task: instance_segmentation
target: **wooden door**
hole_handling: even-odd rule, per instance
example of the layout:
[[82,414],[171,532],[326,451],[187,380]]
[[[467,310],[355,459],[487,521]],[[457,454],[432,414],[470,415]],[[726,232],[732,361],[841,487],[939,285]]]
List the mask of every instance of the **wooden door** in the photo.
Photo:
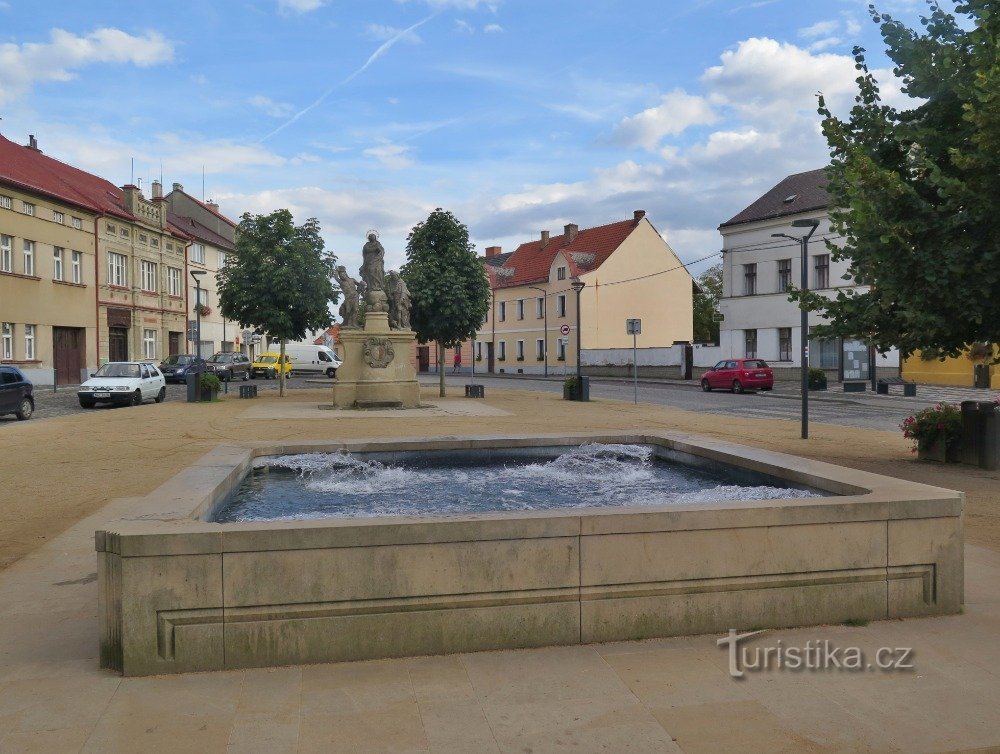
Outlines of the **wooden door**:
[[56,385],[72,385],[80,383],[81,372],[85,365],[85,330],[81,328],[53,327],[53,364],[56,374]]
[[489,373],[493,373],[495,364],[494,353],[494,344],[492,341],[486,343],[487,355],[487,370]]
[[109,328],[109,361],[128,361],[128,330],[124,328],[115,328]]
[[180,354],[181,352],[180,346],[181,342],[182,333],[178,332],[168,332],[168,355]]

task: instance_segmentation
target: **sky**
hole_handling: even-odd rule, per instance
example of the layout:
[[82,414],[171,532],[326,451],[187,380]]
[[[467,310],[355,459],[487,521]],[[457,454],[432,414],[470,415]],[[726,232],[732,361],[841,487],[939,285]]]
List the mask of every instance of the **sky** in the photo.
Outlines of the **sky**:
[[[466,225],[478,250],[498,244],[506,251],[573,222],[584,228],[624,220],[640,208],[695,275],[714,261],[722,243],[717,228],[788,174],[819,168],[829,160],[815,105],[821,91],[836,112],[846,115],[856,90],[852,47],[864,46],[890,104],[904,104],[864,0],[160,0],[155,3],[0,0],[0,134],[22,144],[34,133],[44,153],[123,185],[135,178],[147,193],[152,179],[181,183],[194,196],[216,201],[230,218],[288,207],[299,222],[318,217],[326,243],[349,269],[358,269],[367,230],[379,231],[389,268],[402,264],[408,231],[438,206],[450,210]],[[877,7],[912,25],[925,6],[917,0],[884,0]]]

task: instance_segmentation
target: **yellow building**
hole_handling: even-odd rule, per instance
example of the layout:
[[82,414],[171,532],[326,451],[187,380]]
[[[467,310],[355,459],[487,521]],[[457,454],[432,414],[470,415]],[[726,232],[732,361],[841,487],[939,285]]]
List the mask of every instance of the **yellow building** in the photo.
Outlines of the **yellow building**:
[[637,318],[643,322],[639,345],[644,348],[668,347],[677,341],[691,341],[693,330],[693,278],[642,211],[637,210],[632,219],[581,230],[576,224],[567,224],[559,237],[542,230],[539,239],[521,245],[510,255],[502,255],[498,246],[487,248],[486,268],[491,280],[493,299],[488,319],[478,333],[474,357],[485,371],[531,374],[576,363],[577,294],[572,285],[575,280],[584,284],[579,296],[581,330],[579,334],[582,350],[632,348],[632,336],[626,333],[626,319]]
[[988,386],[995,390],[1000,389],[1000,367],[990,363],[1000,357],[1000,346],[978,346],[971,354],[967,351],[958,357],[948,357],[941,359],[934,357],[926,358],[918,351],[903,361],[901,373],[904,378],[923,384],[951,385],[971,387],[975,386],[984,387]]

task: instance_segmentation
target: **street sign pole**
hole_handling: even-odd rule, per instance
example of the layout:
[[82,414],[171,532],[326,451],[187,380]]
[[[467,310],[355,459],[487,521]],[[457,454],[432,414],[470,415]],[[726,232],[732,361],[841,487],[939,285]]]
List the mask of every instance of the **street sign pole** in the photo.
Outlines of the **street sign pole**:
[[627,334],[633,334],[633,372],[634,394],[634,404],[637,404],[637,335],[641,333],[641,319],[635,318],[630,318],[626,320],[626,328]]

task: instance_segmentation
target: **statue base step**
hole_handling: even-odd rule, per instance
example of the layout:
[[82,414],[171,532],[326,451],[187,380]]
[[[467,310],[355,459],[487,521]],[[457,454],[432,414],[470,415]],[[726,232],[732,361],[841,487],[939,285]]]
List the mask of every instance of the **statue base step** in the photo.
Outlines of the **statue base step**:
[[358,400],[355,404],[354,408],[361,410],[370,409],[391,409],[402,408],[402,401],[396,400],[372,400],[362,401]]

